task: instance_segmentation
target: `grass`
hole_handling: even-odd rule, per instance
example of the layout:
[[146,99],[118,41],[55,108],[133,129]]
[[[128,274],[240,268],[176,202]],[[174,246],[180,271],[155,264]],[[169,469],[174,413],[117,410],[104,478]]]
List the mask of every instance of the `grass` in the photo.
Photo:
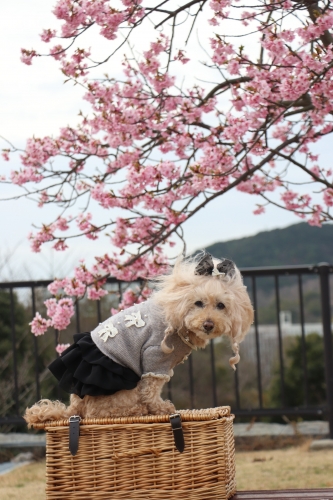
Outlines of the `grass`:
[[4,500],[45,500],[45,460],[39,462],[17,468],[11,472],[0,476],[0,498]]
[[[239,490],[291,489],[333,487],[333,450],[328,450],[312,452],[308,451],[308,443],[300,447],[267,451],[245,451],[236,453],[237,486]],[[45,462],[41,461],[36,463],[20,468],[0,477],[0,498],[8,500],[45,500]]]

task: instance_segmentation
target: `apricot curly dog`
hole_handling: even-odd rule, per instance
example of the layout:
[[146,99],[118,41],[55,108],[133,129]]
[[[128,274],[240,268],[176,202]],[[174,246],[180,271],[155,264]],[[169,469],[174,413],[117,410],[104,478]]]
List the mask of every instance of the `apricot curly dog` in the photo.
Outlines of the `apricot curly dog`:
[[72,394],[69,407],[58,401],[42,400],[26,410],[25,418],[29,425],[38,422],[61,419],[77,414],[83,418],[108,417],[154,414],[168,414],[176,411],[172,402],[162,400],[161,393],[163,386],[173,374],[173,368],[188,357],[193,349],[204,348],[211,339],[225,335],[230,338],[234,355],[229,362],[234,369],[239,360],[239,344],[244,338],[253,320],[253,309],[239,271],[233,262],[227,259],[220,260],[213,258],[210,254],[204,253],[193,259],[179,259],[170,274],[160,276],[155,280],[156,290],[148,300],[118,313],[97,326],[92,332],[74,335],[74,342],[49,368],[58,379],[60,387]]

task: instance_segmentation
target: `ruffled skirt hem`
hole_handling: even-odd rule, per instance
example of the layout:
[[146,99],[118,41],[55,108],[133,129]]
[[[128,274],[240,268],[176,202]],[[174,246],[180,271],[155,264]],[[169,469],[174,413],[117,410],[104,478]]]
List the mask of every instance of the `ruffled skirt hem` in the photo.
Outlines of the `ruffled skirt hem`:
[[74,343],[69,347],[54,361],[48,367],[54,376],[58,379],[60,387],[68,393],[75,394],[82,398],[86,395],[94,396],[107,395],[111,395],[121,390],[130,390],[135,388],[140,379],[138,375],[130,369],[122,366],[103,354],[94,343],[90,333],[79,333],[74,335]]

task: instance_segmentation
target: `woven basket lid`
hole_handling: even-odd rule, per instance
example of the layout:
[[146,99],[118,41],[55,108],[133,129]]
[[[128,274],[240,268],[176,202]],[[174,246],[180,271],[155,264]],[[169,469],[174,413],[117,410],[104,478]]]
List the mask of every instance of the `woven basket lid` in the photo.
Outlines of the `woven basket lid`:
[[[140,423],[144,424],[161,423],[170,423],[170,415],[146,415],[144,416],[132,416],[108,418],[85,418],[81,420],[80,425],[99,425],[122,424],[131,424]],[[215,420],[230,416],[230,406],[222,406],[213,408],[193,410],[181,410],[177,411],[181,416],[182,422]],[[61,427],[69,425],[69,420],[67,419],[38,423],[31,425],[36,429],[43,429],[51,427]]]

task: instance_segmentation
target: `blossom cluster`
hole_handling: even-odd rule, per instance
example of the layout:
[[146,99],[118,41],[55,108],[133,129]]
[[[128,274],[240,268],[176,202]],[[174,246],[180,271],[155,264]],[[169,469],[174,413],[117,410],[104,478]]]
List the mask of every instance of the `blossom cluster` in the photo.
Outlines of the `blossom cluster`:
[[[89,299],[98,300],[108,292],[103,287],[109,275],[127,281],[154,276],[167,268],[166,245],[174,246],[174,237],[182,237],[182,224],[212,200],[235,188],[263,199],[253,213],[261,214],[275,193],[274,203],[317,225],[332,219],[333,193],[331,168],[318,167],[318,159],[311,151],[311,146],[333,130],[333,56],[332,45],[333,11],[319,6],[314,16],[309,12],[305,23],[298,16],[298,5],[287,0],[262,2],[242,10],[235,0],[212,0],[205,5],[211,27],[207,41],[210,60],[206,65],[221,80],[210,85],[180,86],[174,64],[187,68],[189,60],[184,48],[174,47],[173,33],[159,32],[139,57],[123,59],[123,78],[92,78],[91,48],[67,48],[63,40],[73,42],[94,24],[106,40],[115,41],[121,29],[133,30],[141,26],[154,10],[150,4],[136,0],[122,0],[116,9],[108,0],[58,0],[53,13],[63,22],[60,33],[45,29],[40,37],[47,43],[60,35],[62,42],[50,48],[50,55],[58,61],[63,74],[86,88],[85,98],[92,111],[75,128],[64,127],[57,137],[30,138],[21,157],[22,169],[12,172],[10,180],[36,197],[38,204],[52,203],[59,207],[60,215],[29,236],[34,251],[38,252],[45,243],[52,242],[56,250],[65,251],[75,229],[79,235],[93,240],[106,233],[113,251],[97,256],[95,265],[88,271],[83,264],[74,269],[74,277],[55,281],[50,290],[57,298],[47,302],[49,320],[37,315],[31,326],[37,336],[50,327],[65,329],[74,311],[71,297],[77,299],[87,294]],[[256,35],[257,55],[247,53],[249,49],[224,36],[224,28],[232,16],[238,16],[239,25]],[[290,164],[298,166],[302,182],[320,184],[319,194],[296,192],[293,178],[288,176]],[[94,220],[92,207],[82,209],[81,198],[104,208],[106,216],[103,222]],[[132,303],[139,297],[131,289],[123,296],[120,308]],[[22,60],[28,65],[38,55],[35,51],[22,50]],[[53,165],[57,158],[62,158],[62,167],[57,170]],[[10,151],[4,150],[4,158],[8,161]]]

